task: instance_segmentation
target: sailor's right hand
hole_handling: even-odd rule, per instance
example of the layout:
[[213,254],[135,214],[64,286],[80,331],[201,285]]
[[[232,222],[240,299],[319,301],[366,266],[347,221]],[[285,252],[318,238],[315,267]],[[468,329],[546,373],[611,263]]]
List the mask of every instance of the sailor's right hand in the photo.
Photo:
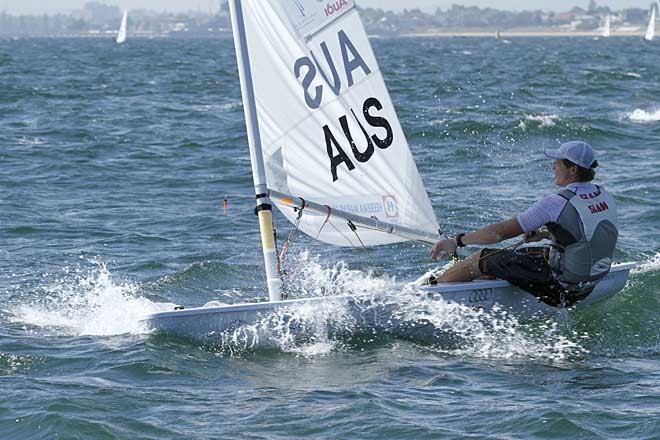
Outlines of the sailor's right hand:
[[457,242],[453,239],[444,239],[437,242],[432,249],[429,255],[434,262],[438,257],[444,257],[452,255],[456,251],[457,247]]

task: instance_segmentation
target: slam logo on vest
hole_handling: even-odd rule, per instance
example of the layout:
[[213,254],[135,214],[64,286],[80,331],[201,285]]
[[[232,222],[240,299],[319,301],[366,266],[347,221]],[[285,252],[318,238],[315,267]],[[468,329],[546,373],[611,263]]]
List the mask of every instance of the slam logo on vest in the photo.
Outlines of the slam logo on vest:
[[608,204],[604,201],[599,200],[602,194],[602,191],[599,187],[596,191],[588,193],[579,194],[579,198],[585,201],[589,201],[594,200],[595,203],[587,205],[587,208],[591,214],[595,214],[603,212],[609,210]]

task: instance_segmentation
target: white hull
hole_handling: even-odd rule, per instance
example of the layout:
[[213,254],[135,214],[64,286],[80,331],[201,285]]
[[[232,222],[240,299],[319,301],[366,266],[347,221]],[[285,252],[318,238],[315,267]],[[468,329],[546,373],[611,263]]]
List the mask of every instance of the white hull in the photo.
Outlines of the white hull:
[[[393,304],[380,300],[372,295],[366,298],[348,296],[336,296],[257,303],[229,305],[216,307],[196,308],[155,313],[144,317],[143,322],[153,331],[197,340],[222,342],[222,338],[231,337],[233,331],[242,328],[247,328],[261,322],[259,332],[264,333],[263,323],[271,322],[266,318],[271,314],[284,311],[288,308],[307,307],[317,308],[322,305],[333,304],[350,311],[355,324],[365,326],[370,329],[390,331],[396,328],[392,311]],[[451,283],[420,287],[416,291],[418,295],[427,295],[429,300],[439,299],[489,311],[496,305],[520,318],[527,318],[540,314],[552,314],[557,309],[537,300],[534,296],[513,287],[506,281],[498,280],[480,280],[466,283]],[[633,262],[613,266],[611,271],[597,286],[588,298],[578,303],[576,308],[580,308],[612,297],[624,287],[628,279],[629,271],[636,266]],[[281,320],[273,320],[274,325],[298,325],[292,320],[288,322]],[[258,339],[264,343],[268,338],[268,334],[259,334]],[[295,332],[295,327],[289,331]]]

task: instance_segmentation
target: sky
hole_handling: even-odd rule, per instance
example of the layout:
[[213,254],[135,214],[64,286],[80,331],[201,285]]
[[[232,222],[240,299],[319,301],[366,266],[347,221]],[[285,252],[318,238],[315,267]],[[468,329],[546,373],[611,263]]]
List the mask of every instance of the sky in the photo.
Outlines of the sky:
[[[586,8],[588,0],[471,0],[357,0],[361,6],[395,10],[400,10],[404,8],[420,8],[426,11],[433,11],[437,8],[447,9],[453,4],[462,4],[468,6],[490,7],[507,10],[528,10],[565,11],[577,5]],[[0,0],[0,11],[5,11],[11,14],[34,14],[64,12],[82,8],[83,4],[89,0]],[[179,12],[180,11],[217,9],[218,0],[104,0],[103,3],[117,5],[123,8],[133,9],[144,8],[159,11]],[[598,5],[607,6],[615,10],[634,7],[647,9],[652,0],[596,0]]]

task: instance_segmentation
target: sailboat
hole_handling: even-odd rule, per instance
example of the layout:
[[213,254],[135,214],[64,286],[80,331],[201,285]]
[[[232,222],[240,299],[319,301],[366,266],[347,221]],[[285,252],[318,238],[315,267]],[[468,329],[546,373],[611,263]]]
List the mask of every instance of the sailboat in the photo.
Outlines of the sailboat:
[[[376,328],[379,322],[388,322],[387,307],[379,308],[376,313],[364,313],[365,307],[374,302],[374,296],[345,295],[287,299],[279,271],[273,228],[273,204],[301,231],[317,240],[336,246],[376,246],[412,240],[432,245],[443,235],[398,119],[354,0],[321,3],[316,0],[229,0],[248,138],[268,292],[268,301],[193,308],[178,307],[146,316],[143,321],[151,330],[198,339],[214,338],[260,321],[270,314],[297,307],[321,308],[328,304],[336,304],[347,308],[356,318]],[[413,292],[422,299],[451,301],[487,310],[499,306],[521,315],[552,312],[556,309],[541,302],[531,295],[515,289],[506,281],[490,280],[433,285],[423,282],[427,277],[421,277]],[[579,306],[610,297],[623,288],[633,264],[613,265],[611,271]]]
[[643,39],[646,41],[652,41],[654,38],[655,34],[655,30],[656,10],[655,5],[652,4],[651,9],[651,13],[649,21],[646,32],[645,33]]
[[609,38],[611,34],[610,15],[605,15],[605,19],[601,33],[602,38]]
[[121,44],[125,42],[127,37],[127,10],[124,10],[119,30],[115,38],[115,42],[118,44]]

